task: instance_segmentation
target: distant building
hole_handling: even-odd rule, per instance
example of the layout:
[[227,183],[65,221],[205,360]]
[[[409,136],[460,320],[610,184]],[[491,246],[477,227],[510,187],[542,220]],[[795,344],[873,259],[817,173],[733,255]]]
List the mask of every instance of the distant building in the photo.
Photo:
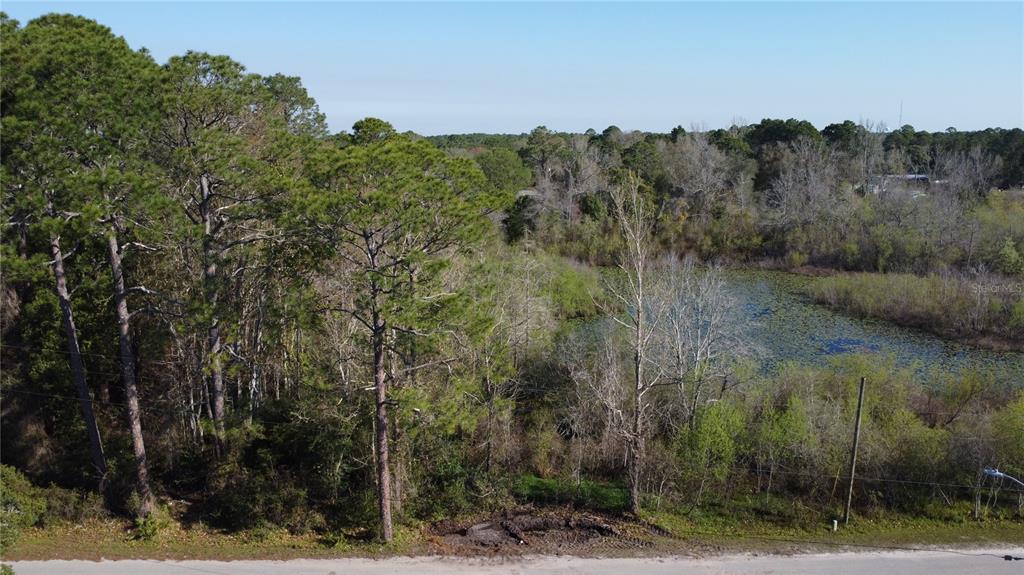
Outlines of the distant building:
[[926,195],[928,188],[933,185],[929,175],[923,174],[886,174],[869,177],[866,192],[875,195],[891,193],[905,193],[914,198]]

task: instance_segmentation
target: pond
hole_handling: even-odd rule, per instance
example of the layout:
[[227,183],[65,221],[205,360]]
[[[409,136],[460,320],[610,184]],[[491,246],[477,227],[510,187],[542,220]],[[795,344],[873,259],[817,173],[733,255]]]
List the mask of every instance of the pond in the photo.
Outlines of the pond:
[[736,269],[725,272],[731,290],[742,306],[743,314],[750,318],[753,338],[762,350],[767,367],[789,360],[825,364],[832,355],[853,352],[891,354],[899,366],[919,366],[922,370],[936,366],[952,370],[967,368],[996,369],[1000,378],[1015,386],[1024,387],[1024,353],[989,351],[952,342],[924,332],[900,327],[884,321],[849,317],[812,302],[804,290],[814,278],[776,271]]

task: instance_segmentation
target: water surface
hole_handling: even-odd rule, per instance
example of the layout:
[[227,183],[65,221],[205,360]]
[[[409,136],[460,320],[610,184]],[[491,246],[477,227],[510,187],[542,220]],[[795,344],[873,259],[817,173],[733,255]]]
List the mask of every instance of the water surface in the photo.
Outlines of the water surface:
[[814,303],[806,294],[805,289],[814,278],[775,271],[737,269],[726,271],[726,278],[734,296],[739,300],[745,315],[751,319],[753,340],[762,348],[768,367],[787,360],[824,364],[835,354],[855,352],[891,354],[899,367],[912,366],[925,370],[935,366],[953,370],[967,368],[995,369],[1009,383],[1024,387],[1024,353],[989,351],[942,339],[926,332],[900,327],[884,321],[851,317]]

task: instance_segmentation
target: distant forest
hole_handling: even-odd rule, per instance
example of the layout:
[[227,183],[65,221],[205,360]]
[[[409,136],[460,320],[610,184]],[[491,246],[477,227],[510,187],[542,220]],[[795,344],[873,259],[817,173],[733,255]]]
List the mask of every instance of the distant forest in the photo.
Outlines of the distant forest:
[[542,223],[556,203],[571,224],[601,219],[594,209],[615,170],[627,169],[640,174],[660,204],[660,215],[671,213],[674,221],[664,220],[657,231],[665,249],[698,254],[704,259],[756,260],[779,257],[796,265],[811,264],[850,270],[926,272],[979,266],[1018,275],[1020,258],[1019,191],[1024,181],[1024,132],[1020,128],[959,132],[954,129],[932,133],[905,126],[890,132],[881,124],[845,122],[827,125],[820,131],[807,121],[766,119],[754,125],[690,132],[679,126],[666,133],[625,132],[614,126],[581,134],[555,133],[542,126],[522,135],[475,134],[432,136],[426,139],[454,156],[473,157],[493,179],[499,169],[517,177],[507,185],[536,191],[518,199],[505,222],[507,237],[515,242],[527,231],[566,256],[604,266],[613,260],[606,239],[586,224],[568,234],[559,218]]

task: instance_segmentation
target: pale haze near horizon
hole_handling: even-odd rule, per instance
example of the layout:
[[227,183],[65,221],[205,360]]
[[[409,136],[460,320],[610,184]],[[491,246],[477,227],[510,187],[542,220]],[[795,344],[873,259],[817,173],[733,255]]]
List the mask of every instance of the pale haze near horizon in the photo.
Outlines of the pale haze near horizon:
[[807,119],[820,128],[832,122],[866,119],[936,131],[952,127],[962,130],[1024,126],[1024,3],[831,3],[479,3],[184,3],[4,2],[2,10],[23,23],[48,12],[67,12],[95,19],[127,39],[133,48],[148,48],[159,63],[188,50],[227,54],[255,73],[299,76],[326,115],[332,130],[348,129],[356,119],[375,115],[399,128],[425,134],[480,132],[521,133],[541,124],[556,130],[580,132],[614,124],[622,128],[664,132],[677,125],[714,128],[771,117]]

